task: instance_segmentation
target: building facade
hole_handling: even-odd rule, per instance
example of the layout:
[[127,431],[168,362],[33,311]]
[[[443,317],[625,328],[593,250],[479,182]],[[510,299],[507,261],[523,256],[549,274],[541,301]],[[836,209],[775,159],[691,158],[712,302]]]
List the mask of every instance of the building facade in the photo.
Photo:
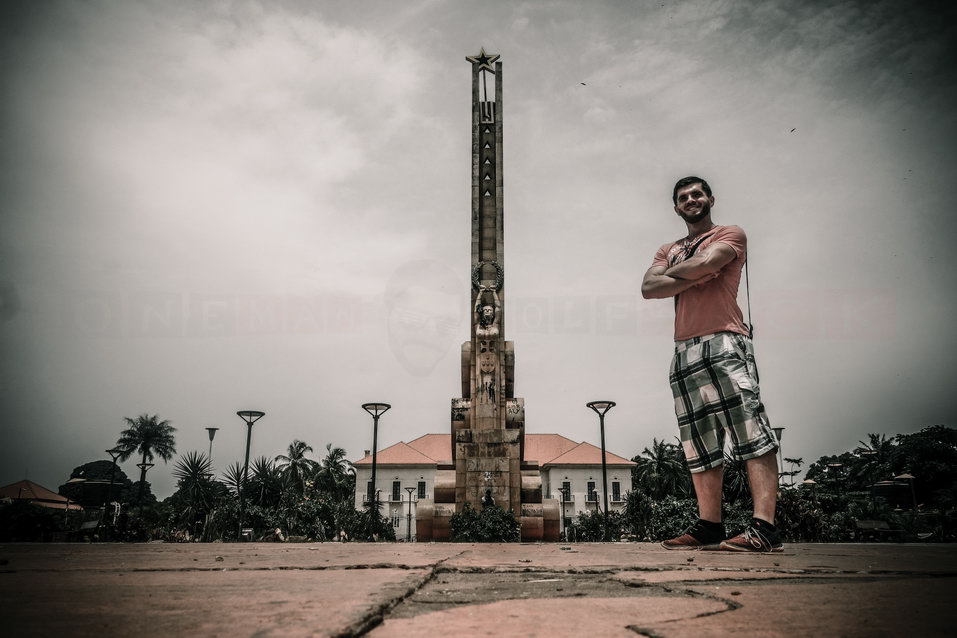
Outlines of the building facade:
[[[391,521],[398,540],[415,540],[416,502],[433,499],[436,470],[451,463],[451,434],[427,434],[409,442],[401,442],[377,451],[376,486],[371,485],[372,456],[370,451],[354,463],[357,482],[355,505],[360,511],[365,507],[374,491],[378,491],[381,504],[381,513]],[[525,434],[525,458],[538,463],[541,475],[543,497],[559,501],[563,518],[562,529],[584,511],[602,510],[602,469],[600,448],[586,442],[577,442],[557,434]],[[606,450],[609,511],[623,510],[627,493],[631,488],[631,469],[636,463]]]

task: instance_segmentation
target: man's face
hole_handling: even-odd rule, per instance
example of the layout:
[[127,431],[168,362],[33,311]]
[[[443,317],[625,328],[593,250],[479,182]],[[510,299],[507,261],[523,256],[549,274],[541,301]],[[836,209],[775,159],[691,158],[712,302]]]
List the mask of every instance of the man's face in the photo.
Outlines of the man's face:
[[691,225],[700,221],[710,214],[712,206],[714,202],[714,198],[707,195],[702,187],[701,183],[695,183],[679,189],[675,206],[675,212]]

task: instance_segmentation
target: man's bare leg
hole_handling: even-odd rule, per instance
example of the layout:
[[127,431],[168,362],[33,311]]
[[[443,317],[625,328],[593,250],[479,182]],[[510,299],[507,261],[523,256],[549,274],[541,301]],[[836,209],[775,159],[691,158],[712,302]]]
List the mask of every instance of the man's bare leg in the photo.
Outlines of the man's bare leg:
[[778,483],[778,469],[776,451],[771,451],[764,455],[746,461],[746,468],[754,506],[754,517],[774,524]]
[[699,517],[707,521],[718,523],[722,521],[721,505],[723,485],[723,465],[718,467],[691,474],[699,510]]
[[721,513],[721,502],[723,482],[723,465],[702,472],[692,473],[692,477],[699,509],[699,520],[683,534],[675,538],[666,540],[660,544],[665,548],[671,550],[717,549],[726,538]]

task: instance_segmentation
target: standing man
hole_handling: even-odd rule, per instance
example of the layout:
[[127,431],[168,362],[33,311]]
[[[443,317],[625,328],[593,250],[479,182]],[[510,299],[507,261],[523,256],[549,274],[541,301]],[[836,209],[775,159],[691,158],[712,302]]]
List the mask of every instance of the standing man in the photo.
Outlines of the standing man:
[[[642,281],[642,295],[645,299],[675,297],[675,352],[669,375],[682,443],[698,502],[699,519],[685,534],[661,543],[665,548],[676,550],[716,549],[751,552],[782,552],[781,538],[774,524],[778,477],[776,454],[778,444],[761,402],[750,333],[736,300],[741,273],[747,254],[747,238],[738,226],[718,226],[712,222],[711,211],[715,201],[707,181],[691,175],[676,182],[673,192],[674,209],[687,225],[688,236],[660,247]],[[754,505],[752,522],[738,535],[727,539],[721,517],[725,435],[729,434],[735,456],[745,462]]]

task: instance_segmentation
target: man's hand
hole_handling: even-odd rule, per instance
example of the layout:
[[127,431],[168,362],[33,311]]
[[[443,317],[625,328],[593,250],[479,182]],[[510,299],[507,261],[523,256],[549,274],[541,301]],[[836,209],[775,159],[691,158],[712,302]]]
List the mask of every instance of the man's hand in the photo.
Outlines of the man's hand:
[[712,244],[696,255],[667,269],[664,274],[675,278],[687,280],[698,280],[703,277],[716,274],[736,257],[734,250],[727,244],[719,241]]
[[708,274],[693,280],[682,279],[666,274],[664,266],[654,266],[648,270],[644,276],[641,288],[643,298],[650,299],[672,297],[694,286],[702,284],[712,280],[718,276],[717,272]]

